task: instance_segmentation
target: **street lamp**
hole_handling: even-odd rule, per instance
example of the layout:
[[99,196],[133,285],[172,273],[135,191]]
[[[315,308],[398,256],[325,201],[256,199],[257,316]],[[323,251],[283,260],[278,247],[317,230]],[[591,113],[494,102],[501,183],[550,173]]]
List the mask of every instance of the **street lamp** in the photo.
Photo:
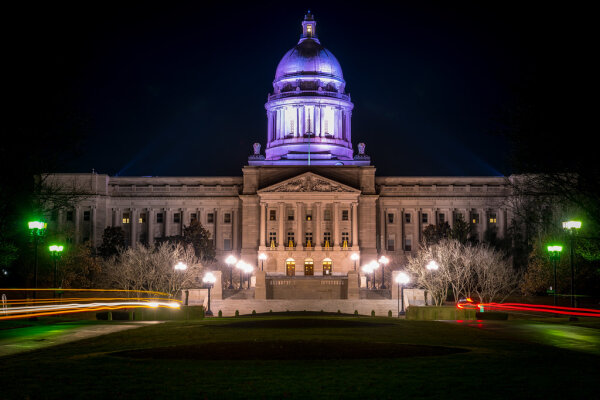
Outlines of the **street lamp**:
[[426,265],[426,269],[433,272],[433,271],[437,271],[439,268],[439,266],[436,261],[432,260]]
[[355,252],[353,254],[352,252],[351,258],[354,262],[354,271],[356,271],[357,261],[359,258],[359,254]]
[[562,223],[563,229],[569,232],[570,240],[570,254],[571,276],[571,307],[577,307],[577,303],[575,300],[575,284],[574,259],[574,237],[577,232],[581,227],[582,223],[579,221],[567,221]]
[[[174,266],[174,270],[180,272],[186,271],[188,267],[187,264],[184,263],[180,261]],[[185,292],[185,300],[184,305],[188,306],[189,292],[187,289]]]
[[267,258],[266,254],[262,253],[260,253],[258,258],[261,260],[261,271],[264,271],[264,260],[268,259]]
[[[252,271],[253,267],[247,263],[241,260],[236,263],[235,267],[240,270],[240,284],[239,289],[243,289],[243,274],[245,274]],[[248,280],[248,288],[250,287],[250,283]]]
[[[28,221],[28,227],[34,243],[34,278],[35,290],[38,286],[37,280],[38,260],[38,253],[37,249],[40,238],[44,236],[47,225],[47,223],[40,221]],[[36,297],[36,291],[34,291],[34,300]]]
[[203,278],[203,282],[207,285],[208,289],[208,305],[207,310],[205,314],[207,316],[213,316],[213,314],[210,307],[210,291],[212,287],[216,281],[216,279],[215,275],[211,272],[207,272],[204,276]]
[[[52,258],[54,262],[54,276],[53,287],[56,288],[57,286],[57,263],[61,256],[61,254],[64,248],[62,245],[52,245],[48,247]],[[54,292],[54,297],[56,297],[56,292]]]
[[232,281],[233,277],[233,269],[238,260],[233,255],[229,255],[226,259],[225,262],[229,265],[230,269],[230,281],[228,289],[233,289],[233,285]]
[[389,259],[385,256],[381,256],[378,261],[381,265],[382,263],[382,280],[381,289],[386,289],[384,280],[385,278],[385,266],[389,263]]
[[[405,315],[404,304],[404,300],[403,293],[404,285],[410,281],[410,280],[409,276],[405,273],[400,271],[397,275],[395,280],[398,285],[398,317],[402,316],[400,315]],[[400,301],[402,306],[400,307]]]
[[365,265],[361,268],[364,273],[365,273],[367,282],[366,283],[367,289],[369,289],[369,273],[370,275],[373,271],[373,269],[371,263]]
[[560,258],[560,254],[562,251],[562,246],[558,245],[550,245],[546,247],[550,254],[550,258],[553,263],[554,277],[553,293],[554,301],[554,306],[558,305],[557,304],[557,283],[556,266],[557,262]]

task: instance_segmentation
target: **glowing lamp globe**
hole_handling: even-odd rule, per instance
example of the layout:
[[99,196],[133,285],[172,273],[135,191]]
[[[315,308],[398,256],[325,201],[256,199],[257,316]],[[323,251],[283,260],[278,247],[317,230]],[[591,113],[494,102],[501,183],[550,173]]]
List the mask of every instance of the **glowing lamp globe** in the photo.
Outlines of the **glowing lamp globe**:
[[395,279],[396,283],[404,285],[410,281],[410,277],[405,273],[404,272],[400,272],[396,277]]
[[187,265],[181,262],[178,262],[174,267],[175,270],[182,271],[187,270]]
[[571,230],[574,229],[580,229],[582,225],[583,224],[579,221],[567,221],[562,223],[563,229]]
[[214,274],[211,272],[209,272],[204,275],[203,280],[204,283],[214,284],[216,282],[216,278]]
[[433,260],[426,265],[426,269],[430,270],[431,271],[435,271],[439,269],[439,265]]

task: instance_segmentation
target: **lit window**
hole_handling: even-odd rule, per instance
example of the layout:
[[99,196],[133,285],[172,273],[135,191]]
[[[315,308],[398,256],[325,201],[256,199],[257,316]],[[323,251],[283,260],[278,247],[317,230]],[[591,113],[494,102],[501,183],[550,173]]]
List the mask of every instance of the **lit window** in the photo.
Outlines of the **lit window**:
[[313,236],[312,232],[306,232],[305,235],[305,245],[308,246],[310,245],[311,247],[314,246],[313,240]]
[[308,24],[310,25],[307,25],[307,32],[308,36],[312,36],[312,25]]
[[277,236],[276,232],[269,232],[269,246],[274,245],[272,246],[277,246]]
[[489,223],[494,224],[498,223],[497,222],[497,220],[496,213],[490,213],[489,216]]
[[140,215],[138,221],[140,223],[145,223],[146,221],[146,214],[144,213],[140,213]]
[[312,221],[312,211],[307,211],[306,217],[306,221]]
[[276,219],[276,210],[269,210],[269,220],[271,221],[275,221]]
[[388,218],[388,223],[394,223],[394,215],[393,213],[389,213],[387,214]]
[[342,210],[342,221],[348,221],[349,219],[349,214],[348,210]]
[[83,216],[83,220],[86,221],[90,221],[90,211],[84,211]]
[[123,213],[122,219],[122,223],[125,224],[129,224],[130,222],[130,214],[128,213]]
[[323,261],[323,275],[326,276],[330,276],[332,273],[332,261],[328,259],[327,259]]
[[224,216],[224,223],[226,224],[230,224],[231,222],[231,213],[225,213]]
[[409,224],[410,222],[411,224],[411,214],[409,213],[407,213],[403,216],[405,216],[405,223]]
[[293,246],[295,242],[294,239],[294,232],[288,232],[287,237],[287,242],[286,244],[288,247],[290,243],[290,241]]
[[342,240],[342,246],[345,242],[348,245],[350,245],[349,236],[349,232],[342,232],[341,236]]
[[323,237],[323,246],[327,245],[325,244],[328,243],[329,243],[330,247],[332,245],[331,240],[331,232],[324,232]]
[[428,214],[424,213],[422,215],[422,223],[428,223]]
[[472,224],[479,224],[479,214],[477,213],[471,213],[471,220]]

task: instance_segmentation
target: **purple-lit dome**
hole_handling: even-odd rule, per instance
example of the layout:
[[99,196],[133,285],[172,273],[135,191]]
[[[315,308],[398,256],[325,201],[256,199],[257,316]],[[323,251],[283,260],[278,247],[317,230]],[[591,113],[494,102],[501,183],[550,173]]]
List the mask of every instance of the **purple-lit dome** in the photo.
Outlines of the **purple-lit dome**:
[[296,76],[319,76],[335,78],[343,81],[343,74],[340,64],[334,55],[315,40],[308,38],[301,41],[293,48],[287,52],[278,64],[275,77],[275,81]]

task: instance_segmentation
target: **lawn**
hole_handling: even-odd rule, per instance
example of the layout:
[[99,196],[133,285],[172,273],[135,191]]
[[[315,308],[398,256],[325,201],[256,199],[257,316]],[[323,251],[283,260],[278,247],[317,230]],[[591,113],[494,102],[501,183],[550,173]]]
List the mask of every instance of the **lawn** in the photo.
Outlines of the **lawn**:
[[596,398],[600,356],[536,344],[506,336],[501,332],[457,324],[423,321],[407,321],[384,318],[320,316],[255,316],[251,317],[212,319],[193,322],[169,322],[121,332],[0,359],[0,398],[125,398],[287,398],[301,399],[314,398],[460,398]]

